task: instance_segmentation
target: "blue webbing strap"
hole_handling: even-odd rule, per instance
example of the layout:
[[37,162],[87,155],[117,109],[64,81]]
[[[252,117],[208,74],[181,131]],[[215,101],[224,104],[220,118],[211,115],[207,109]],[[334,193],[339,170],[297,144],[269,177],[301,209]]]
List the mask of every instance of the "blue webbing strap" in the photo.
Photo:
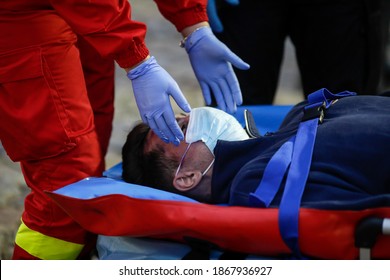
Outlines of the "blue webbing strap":
[[298,237],[299,212],[301,200],[309,173],[317,129],[319,120],[316,118],[300,123],[296,137],[292,159],[286,181],[285,187],[279,208],[279,222],[278,220],[281,235],[284,241],[297,258],[302,258],[299,248]]
[[274,198],[280,187],[283,179],[290,165],[293,153],[293,149],[295,138],[295,136],[293,136],[281,146],[278,150],[273,156],[265,168],[263,178],[259,185],[254,193],[250,193],[249,198],[249,203],[254,206],[259,207],[268,208],[270,204]]
[[343,97],[356,95],[356,93],[348,91],[338,92],[340,93],[334,94],[332,93],[328,90],[324,88],[321,89],[308,95],[308,105],[304,108],[308,108],[324,102],[326,103],[326,108],[328,108],[333,100],[339,99]]
[[303,258],[299,249],[298,237],[299,213],[301,200],[309,173],[318,124],[324,118],[323,111],[331,105],[333,100],[347,96],[356,95],[355,93],[346,91],[337,94],[333,94],[326,89],[321,89],[307,96],[309,104],[305,107],[305,114],[298,128],[296,136],[291,138],[285,143],[281,147],[272,157],[264,171],[263,177],[258,187],[255,192],[250,194],[249,201],[253,206],[268,207],[274,198],[287,171],[288,171],[285,187],[279,208],[279,224],[280,232],[285,243],[292,251],[295,257],[299,258]]

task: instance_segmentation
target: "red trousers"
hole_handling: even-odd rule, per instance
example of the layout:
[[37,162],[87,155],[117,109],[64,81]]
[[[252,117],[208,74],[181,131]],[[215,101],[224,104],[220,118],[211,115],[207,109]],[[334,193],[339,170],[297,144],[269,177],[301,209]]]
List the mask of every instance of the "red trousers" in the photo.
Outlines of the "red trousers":
[[103,156],[105,156],[107,152],[112,130],[112,125],[114,114],[114,95],[115,73],[115,64],[113,59],[101,57],[99,53],[80,36],[78,39],[78,46],[86,84],[88,94],[94,115],[95,127]]
[[22,216],[22,224],[17,234],[14,259],[34,258],[45,259],[70,259],[79,258],[94,244],[95,238],[76,223],[50,199],[46,196],[45,191],[52,191],[90,176],[100,176],[103,169],[103,159],[96,132],[92,107],[88,96],[78,49],[76,45],[77,38],[68,25],[52,11],[34,11],[33,13],[25,12],[8,14],[0,13],[0,139],[11,160],[20,162],[25,180],[32,192],[25,198],[25,209]]

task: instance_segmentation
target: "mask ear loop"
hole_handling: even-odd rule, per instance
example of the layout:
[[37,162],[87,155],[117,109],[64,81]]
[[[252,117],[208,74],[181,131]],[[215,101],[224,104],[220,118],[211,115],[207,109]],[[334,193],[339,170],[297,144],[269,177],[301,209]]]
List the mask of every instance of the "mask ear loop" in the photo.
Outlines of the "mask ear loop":
[[176,171],[175,176],[176,177],[182,165],[184,159],[192,143],[189,143],[189,144],[184,152],[182,156],[178,167]]
[[202,177],[207,173],[212,166],[215,160],[215,157],[207,168],[202,174]]

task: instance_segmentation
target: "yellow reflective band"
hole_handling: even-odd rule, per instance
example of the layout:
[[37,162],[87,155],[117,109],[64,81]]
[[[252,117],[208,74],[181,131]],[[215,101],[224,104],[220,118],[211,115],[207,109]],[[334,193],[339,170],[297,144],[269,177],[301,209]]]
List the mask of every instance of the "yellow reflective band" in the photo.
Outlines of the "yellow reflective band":
[[69,242],[45,235],[31,229],[26,226],[23,221],[19,228],[15,239],[15,243],[20,247],[26,251],[33,256],[43,260],[64,260],[69,259],[73,260],[77,258],[84,246],[85,245]]

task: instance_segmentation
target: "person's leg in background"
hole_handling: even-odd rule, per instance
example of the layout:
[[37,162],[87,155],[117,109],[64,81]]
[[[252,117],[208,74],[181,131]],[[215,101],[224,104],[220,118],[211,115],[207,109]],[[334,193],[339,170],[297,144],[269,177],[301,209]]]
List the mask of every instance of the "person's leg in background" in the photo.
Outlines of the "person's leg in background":
[[230,5],[224,1],[220,1],[218,13],[224,27],[224,31],[215,35],[222,41],[235,53],[245,61],[250,64],[250,69],[245,71],[235,70],[242,92],[244,105],[257,104],[272,104],[277,88],[281,63],[282,61],[287,30],[285,25],[287,16],[289,11],[289,1],[279,0],[267,0],[263,1],[241,0],[239,5],[235,6]]
[[104,158],[107,152],[112,130],[112,124],[114,116],[114,106],[115,64],[113,59],[104,58],[81,37],[78,37],[78,44],[88,95],[94,115],[95,126],[99,141],[103,157]]
[[[22,217],[22,222],[15,239],[15,247],[13,259],[72,259],[88,257],[89,250],[95,246],[96,237],[82,228],[46,195],[45,191],[52,191],[90,176],[101,176],[102,172],[101,166],[102,158],[93,119],[93,113],[88,98],[78,50],[76,46],[76,37],[67,24],[54,13],[33,11],[30,15],[26,12],[9,15],[3,14],[0,23],[0,77],[0,139],[7,153],[12,160],[20,163],[26,183],[31,190],[25,201],[25,207]],[[18,34],[23,34],[20,38]]]
[[290,37],[296,49],[297,60],[301,75],[304,92],[306,96],[317,89],[325,87],[332,92],[338,92],[346,90],[354,91],[360,94],[373,94],[377,93],[381,67],[382,40],[380,29],[379,0],[297,0],[292,12]]

